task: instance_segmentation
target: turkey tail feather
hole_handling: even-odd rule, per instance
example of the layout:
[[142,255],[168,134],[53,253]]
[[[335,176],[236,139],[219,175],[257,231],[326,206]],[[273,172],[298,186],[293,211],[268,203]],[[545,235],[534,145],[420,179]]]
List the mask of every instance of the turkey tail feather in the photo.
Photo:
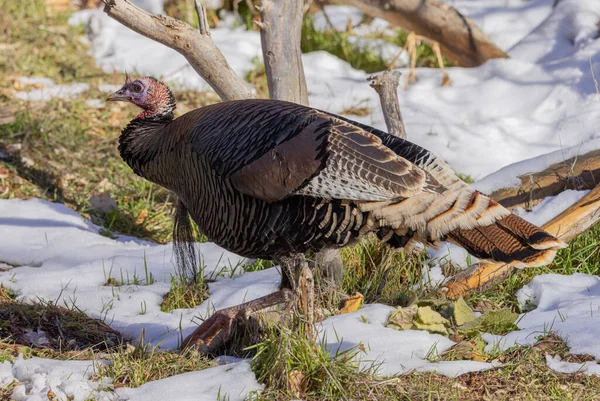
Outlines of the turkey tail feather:
[[518,268],[532,267],[545,265],[550,263],[559,249],[567,246],[563,242],[544,231],[538,227],[513,214],[510,214],[490,225],[477,227],[470,229],[458,229],[448,233],[447,237],[452,242],[463,247],[476,257],[483,259],[488,259],[509,264]]
[[181,200],[178,199],[176,207],[174,219],[173,244],[173,249],[177,266],[180,272],[181,277],[188,282],[196,282],[199,271],[195,245],[191,223],[187,208]]

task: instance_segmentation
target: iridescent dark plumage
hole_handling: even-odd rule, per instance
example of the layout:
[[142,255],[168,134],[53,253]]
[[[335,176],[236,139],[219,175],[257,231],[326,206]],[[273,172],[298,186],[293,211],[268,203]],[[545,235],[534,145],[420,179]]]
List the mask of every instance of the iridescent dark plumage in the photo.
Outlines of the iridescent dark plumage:
[[[248,257],[280,260],[329,247],[343,247],[370,231],[394,246],[403,246],[414,240],[434,245],[443,240],[454,241],[478,257],[496,260],[522,267],[548,263],[563,243],[540,229],[513,215],[501,206],[463,183],[445,162],[421,147],[373,128],[325,112],[288,102],[264,100],[244,100],[220,103],[195,110],[173,120],[174,103],[168,89],[156,80],[145,78],[126,85],[115,97],[137,104],[145,110],[122,131],[119,147],[122,157],[137,174],[174,192],[179,199],[174,238],[179,247],[180,259],[186,259],[193,248],[185,246],[190,236],[188,213],[208,239],[235,253]],[[135,82],[147,86],[147,94],[127,91]],[[161,104],[146,104],[153,99]]]

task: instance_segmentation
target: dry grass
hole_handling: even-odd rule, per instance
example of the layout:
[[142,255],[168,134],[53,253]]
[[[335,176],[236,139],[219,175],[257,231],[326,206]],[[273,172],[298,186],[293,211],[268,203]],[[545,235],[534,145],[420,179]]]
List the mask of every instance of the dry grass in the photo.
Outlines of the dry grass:
[[31,347],[44,348],[60,352],[65,352],[87,350],[103,351],[120,346],[123,342],[121,335],[97,319],[90,318],[83,312],[58,306],[50,302],[38,302],[30,304],[26,304],[19,302],[6,302],[0,302],[0,337],[7,343],[25,345]]

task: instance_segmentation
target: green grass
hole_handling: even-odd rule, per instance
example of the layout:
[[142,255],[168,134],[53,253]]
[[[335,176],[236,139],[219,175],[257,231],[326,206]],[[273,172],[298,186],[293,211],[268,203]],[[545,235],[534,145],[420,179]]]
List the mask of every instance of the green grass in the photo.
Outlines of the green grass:
[[315,51],[326,51],[348,62],[353,68],[363,70],[367,73],[371,73],[381,71],[387,69],[387,64],[381,57],[378,52],[368,46],[360,48],[349,41],[349,34],[345,32],[339,32],[332,30],[318,31],[314,26],[312,18],[308,15],[303,19],[301,49],[302,53],[307,53]]

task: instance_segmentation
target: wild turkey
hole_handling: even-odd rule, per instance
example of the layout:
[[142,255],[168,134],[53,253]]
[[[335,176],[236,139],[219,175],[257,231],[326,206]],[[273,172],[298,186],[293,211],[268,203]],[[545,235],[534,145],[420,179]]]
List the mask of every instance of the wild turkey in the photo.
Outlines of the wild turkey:
[[283,276],[280,291],[242,305],[220,311],[204,322],[185,343],[209,345],[220,331],[225,338],[234,317],[293,299],[294,272],[305,263],[303,255],[329,247],[343,247],[372,232],[394,247],[401,247],[414,240],[434,246],[444,239],[458,244],[479,258],[496,260],[521,267],[547,264],[565,244],[539,228],[514,215],[497,203],[466,185],[445,162],[421,147],[378,130],[333,114],[288,102],[269,100],[245,100],[225,102],[193,110],[174,120],[175,100],[170,90],[155,78],[145,77],[132,81],[127,77],[125,85],[107,99],[130,102],[144,109],[122,132],[119,141],[119,153],[135,173],[174,192],[178,198],[174,235],[180,262],[192,267],[194,262],[189,215],[208,238],[226,249],[243,256],[274,260],[282,265]]

